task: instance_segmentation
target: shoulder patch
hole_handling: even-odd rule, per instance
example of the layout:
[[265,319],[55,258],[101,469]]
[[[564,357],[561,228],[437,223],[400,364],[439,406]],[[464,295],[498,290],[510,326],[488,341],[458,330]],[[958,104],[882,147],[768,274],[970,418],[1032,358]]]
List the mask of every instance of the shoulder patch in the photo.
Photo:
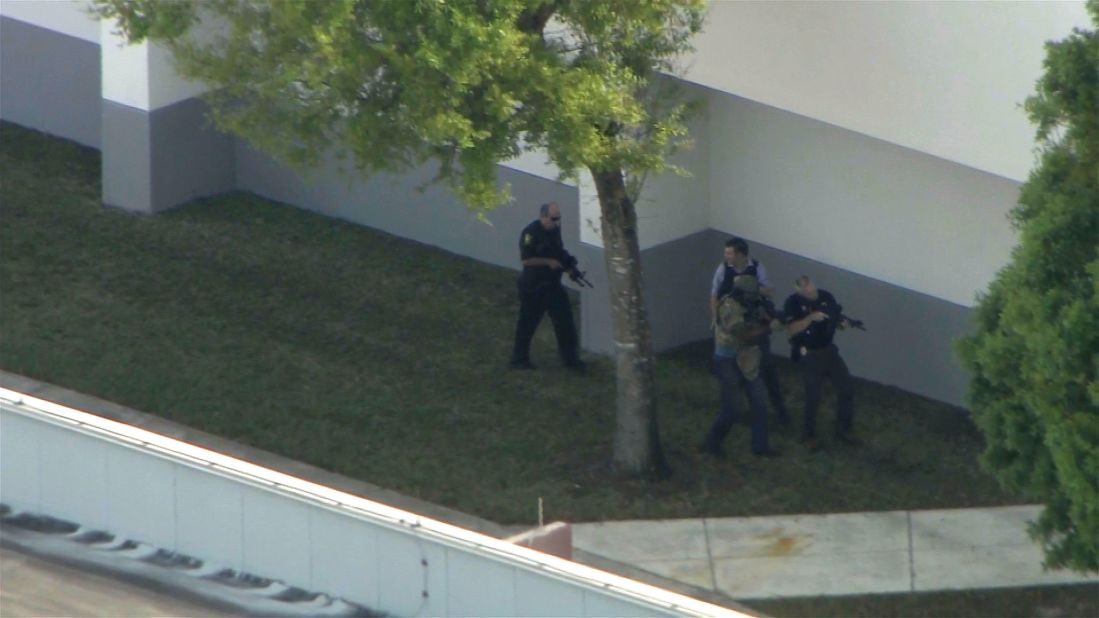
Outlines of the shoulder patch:
[[523,243],[526,247],[527,246],[531,245],[533,241],[532,235],[529,233],[525,233],[523,237]]

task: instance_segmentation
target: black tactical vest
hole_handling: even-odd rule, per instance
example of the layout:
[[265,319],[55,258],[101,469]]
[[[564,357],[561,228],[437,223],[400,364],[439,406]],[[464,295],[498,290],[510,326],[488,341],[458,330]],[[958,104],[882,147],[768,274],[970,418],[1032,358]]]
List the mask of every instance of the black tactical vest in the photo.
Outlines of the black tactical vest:
[[742,272],[736,272],[734,268],[726,263],[723,263],[724,267],[724,276],[717,295],[718,298],[731,294],[733,289],[733,281],[736,276],[741,275],[752,275],[758,279],[758,260],[750,259],[748,264]]

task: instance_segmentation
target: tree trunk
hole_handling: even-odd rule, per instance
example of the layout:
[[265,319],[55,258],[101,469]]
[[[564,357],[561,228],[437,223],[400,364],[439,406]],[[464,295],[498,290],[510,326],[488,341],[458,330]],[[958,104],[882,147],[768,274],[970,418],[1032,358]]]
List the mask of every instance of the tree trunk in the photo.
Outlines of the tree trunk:
[[650,329],[643,297],[640,256],[635,206],[626,193],[623,173],[619,170],[601,171],[592,169],[592,175],[597,189],[602,215],[602,235],[608,276],[617,368],[617,409],[612,466],[622,474],[663,478],[669,471],[661,447],[655,405],[654,362]]

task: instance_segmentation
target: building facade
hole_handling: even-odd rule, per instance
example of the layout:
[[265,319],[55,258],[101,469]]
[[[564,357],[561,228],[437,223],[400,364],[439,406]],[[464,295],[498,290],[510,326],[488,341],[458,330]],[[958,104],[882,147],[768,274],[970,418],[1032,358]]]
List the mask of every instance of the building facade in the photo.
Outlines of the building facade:
[[[1089,24],[1083,2],[715,2],[680,79],[687,94],[704,104],[691,126],[695,147],[675,157],[690,177],[664,176],[649,180],[638,205],[643,267],[655,347],[660,350],[708,337],[708,283],[729,235],[743,236],[766,265],[780,295],[787,294],[796,275],[808,274],[869,325],[869,332],[841,336],[839,343],[854,374],[950,403],[962,405],[967,377],[954,359],[952,341],[969,330],[976,297],[1008,259],[1016,238],[1007,218],[1033,161],[1033,131],[1020,108],[1041,72],[1042,43]],[[104,203],[145,213],[164,210],[198,197],[241,189],[485,261],[517,269],[516,236],[543,201],[557,201],[564,211],[566,240],[597,287],[581,294],[582,344],[592,352],[610,353],[613,345],[595,190],[586,179],[564,183],[537,152],[499,166],[500,180],[510,184],[515,200],[478,222],[444,186],[423,186],[433,175],[432,167],[362,180],[333,160],[305,173],[286,169],[239,139],[214,132],[206,118],[200,87],[177,78],[167,53],[155,45],[125,46],[110,24],[94,19],[83,1],[7,0],[0,4],[0,118],[99,148],[103,163]]]

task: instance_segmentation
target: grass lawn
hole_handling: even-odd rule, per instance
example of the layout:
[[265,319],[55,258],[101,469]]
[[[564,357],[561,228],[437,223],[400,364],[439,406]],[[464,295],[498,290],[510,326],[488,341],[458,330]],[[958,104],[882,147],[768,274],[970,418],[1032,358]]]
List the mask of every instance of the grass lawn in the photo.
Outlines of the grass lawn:
[[[533,347],[537,373],[506,370],[517,307],[514,272],[243,193],[203,200],[157,216],[136,215],[100,206],[98,152],[4,123],[0,143],[0,367],[93,395],[504,524],[535,522],[537,498],[544,497],[547,519],[592,520],[960,507],[1017,503],[976,465],[982,441],[962,410],[876,383],[857,382],[856,426],[868,445],[854,450],[832,446],[812,455],[796,444],[796,428],[779,431],[775,442],[786,454],[773,461],[748,456],[748,429],[737,425],[726,444],[729,461],[704,460],[695,451],[717,406],[717,382],[705,371],[709,344],[691,345],[658,357],[658,404],[663,441],[675,475],[658,484],[612,478],[606,471],[614,423],[614,382],[612,361],[596,357],[586,377],[559,369],[549,324],[542,326]],[[779,367],[791,411],[802,408],[799,381],[788,365]],[[821,423],[827,429],[833,412],[826,404]]]
[[777,618],[841,616],[847,618],[883,618],[887,617],[924,618],[947,616],[994,618],[1052,618],[1056,617],[1093,618],[1099,615],[1099,584],[1075,585],[925,593],[898,595],[871,595],[851,597],[835,597],[761,601],[748,601],[747,605]]
[[[614,478],[607,473],[614,419],[614,369],[609,359],[593,358],[589,374],[580,378],[557,367],[549,324],[541,328],[534,345],[537,373],[505,370],[517,306],[511,271],[245,194],[223,195],[156,216],[141,216],[101,207],[99,152],[5,123],[0,126],[0,367],[159,415],[190,426],[506,524],[535,522],[537,498],[544,497],[547,518],[574,521],[961,507],[1017,503],[976,466],[982,441],[964,411],[886,386],[858,382],[856,424],[867,445],[855,450],[833,447],[811,455],[795,443],[796,429],[780,430],[775,443],[786,452],[780,459],[761,461],[747,455],[748,429],[737,425],[726,444],[731,459],[717,463],[694,452],[717,406],[717,384],[705,370],[710,344],[699,343],[659,356],[657,367],[659,413],[665,448],[675,474],[658,484]],[[1094,585],[1051,588],[749,602],[773,616],[1090,616],[1099,614],[1099,588]],[[784,363],[779,370],[791,411],[802,407],[798,379]],[[826,404],[821,422],[826,429],[833,410]]]

